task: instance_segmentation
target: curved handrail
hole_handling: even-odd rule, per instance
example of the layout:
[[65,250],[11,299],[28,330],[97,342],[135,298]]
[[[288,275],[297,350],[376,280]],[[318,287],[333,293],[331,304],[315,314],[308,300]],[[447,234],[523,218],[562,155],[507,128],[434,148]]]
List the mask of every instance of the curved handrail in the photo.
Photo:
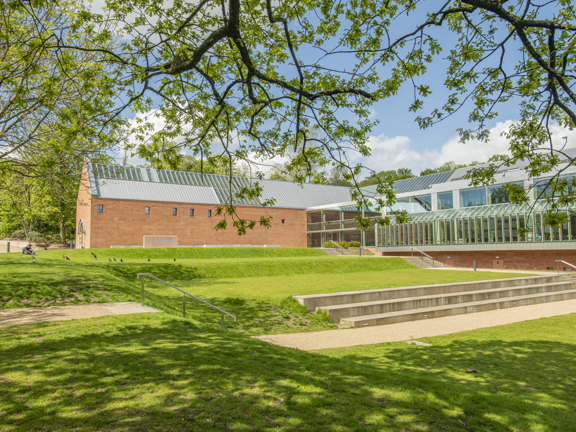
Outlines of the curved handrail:
[[[219,311],[222,315],[221,323],[221,327],[223,328],[224,318],[223,314],[225,314],[233,318],[234,322],[236,322],[236,316],[233,315],[189,293],[161,279],[155,276],[148,273],[137,273],[137,279],[140,279],[141,276],[143,276],[141,286],[141,305],[144,306],[144,276],[147,276],[157,280],[181,292],[185,295],[189,296]],[[183,315],[185,318],[185,297],[182,298],[184,299],[183,306]]]
[[557,272],[560,273],[559,270],[559,263],[562,263],[567,265],[575,269],[576,269],[576,266],[569,263],[563,260],[555,260],[556,263],[557,261]]

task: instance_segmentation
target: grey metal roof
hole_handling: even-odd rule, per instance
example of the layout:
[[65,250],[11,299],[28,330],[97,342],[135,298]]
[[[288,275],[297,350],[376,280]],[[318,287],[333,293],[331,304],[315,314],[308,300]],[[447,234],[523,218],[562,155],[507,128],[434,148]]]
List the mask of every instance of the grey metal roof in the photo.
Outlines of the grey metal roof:
[[289,182],[270,180],[260,180],[263,190],[262,195],[262,199],[269,199],[274,198],[276,201],[274,207],[294,208],[306,208],[334,203],[350,201],[350,188],[346,187],[315,184],[305,184],[301,185]]
[[97,197],[102,198],[151,201],[208,204],[221,204],[213,188],[208,186],[179,185],[129,180],[103,179],[96,180]]
[[[99,197],[125,199],[159,201],[222,204],[230,201],[231,195],[233,204],[259,206],[263,200],[274,198],[276,201],[273,207],[286,208],[304,208],[334,203],[350,201],[350,189],[346,187],[312,184],[300,185],[288,182],[269,180],[261,180],[238,177],[231,178],[225,175],[204,174],[180,171],[160,170],[149,168],[132,168],[100,164],[88,164],[89,176],[95,186],[91,192]],[[244,188],[250,188],[257,180],[263,189],[262,198],[238,198],[237,194]]]
[[[447,182],[454,171],[448,171],[444,172],[406,179],[399,180],[394,183],[394,189],[396,194],[425,190],[432,185]],[[376,194],[376,189],[377,185],[372,185],[360,188],[366,193],[371,194]]]

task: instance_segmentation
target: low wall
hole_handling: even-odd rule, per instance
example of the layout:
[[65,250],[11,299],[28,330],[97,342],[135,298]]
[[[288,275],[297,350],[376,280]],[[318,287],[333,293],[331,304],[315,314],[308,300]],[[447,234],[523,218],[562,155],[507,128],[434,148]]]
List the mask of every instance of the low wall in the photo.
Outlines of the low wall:
[[[504,269],[525,270],[557,270],[557,265],[556,260],[564,260],[571,264],[576,265],[576,250],[527,250],[525,251],[515,250],[513,251],[426,251],[426,253],[434,258],[434,259],[455,267],[467,267],[472,268],[475,260],[478,268]],[[412,252],[381,252],[382,256],[412,256]],[[564,268],[569,269],[570,267],[560,263],[560,271],[564,271]],[[417,256],[416,251],[413,256]]]

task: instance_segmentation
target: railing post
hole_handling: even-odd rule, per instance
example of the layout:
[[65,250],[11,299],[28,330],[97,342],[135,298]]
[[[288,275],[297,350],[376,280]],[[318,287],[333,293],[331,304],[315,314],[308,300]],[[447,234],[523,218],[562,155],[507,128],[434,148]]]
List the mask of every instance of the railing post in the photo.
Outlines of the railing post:
[[556,260],[557,264],[557,272],[559,275],[559,262],[560,261]]
[[141,306],[144,306],[144,281],[145,277],[143,276],[142,275],[141,282]]
[[183,318],[186,318],[186,296],[187,295],[183,294]]

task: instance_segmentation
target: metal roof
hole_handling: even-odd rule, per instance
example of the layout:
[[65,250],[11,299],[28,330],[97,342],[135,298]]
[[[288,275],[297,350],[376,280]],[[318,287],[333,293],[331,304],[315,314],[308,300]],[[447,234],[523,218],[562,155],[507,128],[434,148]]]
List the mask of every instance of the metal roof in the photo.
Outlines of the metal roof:
[[[394,190],[396,194],[427,190],[426,189],[433,185],[447,182],[454,172],[453,170],[444,172],[406,179],[398,180],[394,183]],[[377,194],[376,189],[377,185],[372,185],[360,188],[366,193],[371,194]]]
[[[261,180],[239,177],[231,177],[224,175],[204,174],[180,171],[161,170],[150,168],[134,168],[92,163],[87,165],[92,194],[105,198],[177,202],[223,204],[231,201],[235,204],[257,206],[262,205],[262,201],[274,198],[277,202],[271,207],[284,208],[298,208],[303,209],[316,206],[350,201],[350,188],[330,185],[306,184],[301,185],[289,182],[269,180]],[[242,189],[252,187],[257,181],[263,189],[261,198],[237,198]]]
[[203,186],[181,185],[168,184],[128,180],[106,179],[97,179],[96,184],[97,191],[96,195],[100,198],[150,201],[171,202],[191,203],[206,204],[220,204],[221,202],[212,187]]
[[334,203],[350,201],[350,188],[346,187],[338,186],[315,184],[304,184],[300,185],[295,183],[272,180],[261,180],[260,183],[263,186],[262,199],[269,199],[274,198],[276,201],[274,207],[296,208],[306,208],[330,204]]

